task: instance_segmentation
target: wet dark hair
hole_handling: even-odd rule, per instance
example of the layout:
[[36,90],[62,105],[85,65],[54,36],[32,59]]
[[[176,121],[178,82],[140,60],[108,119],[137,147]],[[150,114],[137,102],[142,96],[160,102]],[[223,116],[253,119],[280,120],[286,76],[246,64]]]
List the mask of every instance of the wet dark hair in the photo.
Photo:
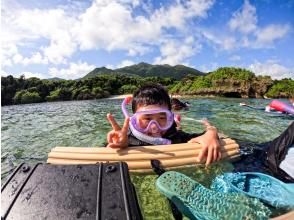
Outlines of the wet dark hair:
[[169,95],[167,91],[162,85],[158,84],[146,84],[137,90],[133,93],[132,108],[133,112],[136,112],[138,105],[142,105],[142,106],[158,104],[161,105],[166,105],[170,111],[171,109],[171,101]]

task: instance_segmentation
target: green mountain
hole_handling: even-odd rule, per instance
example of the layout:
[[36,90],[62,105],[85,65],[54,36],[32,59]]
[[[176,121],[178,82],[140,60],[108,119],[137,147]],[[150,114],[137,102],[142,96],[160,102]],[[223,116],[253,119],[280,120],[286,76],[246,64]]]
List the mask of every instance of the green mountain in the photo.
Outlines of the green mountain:
[[105,67],[100,67],[102,68],[96,68],[83,77],[83,79],[94,77],[97,75],[104,74],[114,73],[114,71]]
[[154,77],[152,76],[169,77],[174,78],[179,80],[187,76],[188,75],[197,76],[201,75],[205,75],[206,74],[195,69],[182,65],[171,66],[169,65],[152,65],[147,63],[141,62],[141,63],[134,65],[128,66],[121,68],[113,70],[108,69],[104,67],[100,68],[96,68],[85,76],[85,77],[82,78],[86,78],[93,77],[100,74],[116,73],[128,75],[135,75],[143,77]]
[[60,81],[65,79],[63,79],[58,77],[52,77],[54,78],[49,78],[46,80],[56,81]]

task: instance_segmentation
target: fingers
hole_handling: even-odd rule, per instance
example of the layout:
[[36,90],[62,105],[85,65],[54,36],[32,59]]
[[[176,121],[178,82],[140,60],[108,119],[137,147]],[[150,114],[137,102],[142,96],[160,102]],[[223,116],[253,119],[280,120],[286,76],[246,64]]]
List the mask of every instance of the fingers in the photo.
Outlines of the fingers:
[[108,131],[107,138],[108,143],[117,143],[119,140],[119,136],[117,132],[115,131],[110,131],[109,133]]
[[213,154],[213,161],[217,161],[218,159],[218,149],[214,149]]
[[222,157],[222,156],[221,152],[218,152],[218,160],[217,158],[218,162]]
[[129,117],[125,118],[125,119],[122,129],[122,135],[125,136],[126,135],[127,137],[127,133],[128,131],[130,118]]
[[208,149],[207,145],[206,147],[203,147],[197,159],[198,159],[198,160],[200,163],[203,159],[207,151],[207,147]]
[[107,118],[111,125],[113,129],[113,130],[118,131],[122,129],[120,127],[110,112],[108,115],[107,113]]
[[112,142],[112,138],[111,131],[107,133],[107,142],[110,143]]
[[211,157],[213,157],[213,153],[214,149],[210,148],[208,150],[208,154],[206,160],[206,166],[207,166],[211,163],[213,158]]
[[129,118],[126,118],[123,126],[122,129],[121,129],[114,119],[111,114],[108,114],[107,117],[112,126],[113,130],[109,132],[108,131],[107,138],[108,143],[107,147],[112,148],[123,148],[127,146],[128,146],[128,138],[127,134],[129,126]]
[[206,162],[205,164],[206,166],[221,159],[222,155],[218,147],[204,146],[206,147],[203,147],[197,159],[200,163],[206,156]]
[[115,143],[110,143],[106,146],[109,148],[122,148],[121,144]]
[[127,117],[124,122],[124,124],[122,128],[119,141],[120,141],[123,146],[128,145],[128,133],[127,135],[128,131],[130,118],[128,117]]

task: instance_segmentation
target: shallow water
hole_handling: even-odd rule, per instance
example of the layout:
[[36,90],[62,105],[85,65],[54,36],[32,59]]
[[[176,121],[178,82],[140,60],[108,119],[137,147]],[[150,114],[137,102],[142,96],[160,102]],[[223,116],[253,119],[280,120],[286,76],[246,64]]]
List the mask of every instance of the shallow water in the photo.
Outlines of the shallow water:
[[[110,129],[110,125],[106,119],[106,114],[111,111],[119,123],[122,124],[123,118],[120,108],[121,100],[103,99],[99,100],[44,103],[38,104],[18,105],[1,107],[1,145],[2,149],[1,160],[1,178],[4,183],[6,176],[21,162],[33,163],[46,161],[48,152],[55,146],[82,146],[86,147],[103,146],[106,140],[105,138],[107,133]],[[281,132],[285,130],[293,118],[289,117],[281,117],[275,114],[268,114],[262,111],[239,106],[239,103],[244,101],[251,105],[260,106],[264,106],[270,102],[270,100],[257,99],[239,99],[216,98],[212,99],[184,99],[181,101],[189,101],[192,105],[188,111],[183,111],[179,112],[182,117],[182,129],[188,132],[202,132],[203,128],[196,119],[206,118],[213,124],[217,126],[220,131],[234,139],[250,142],[257,143],[267,142],[278,136]],[[134,181],[145,218],[154,219],[170,219],[166,200],[155,190],[154,185],[155,175],[143,175],[132,176]],[[227,163],[221,163],[210,167],[209,169],[199,168],[195,168],[182,171],[207,186],[215,175],[232,170],[232,166]],[[154,206],[157,206],[156,211],[154,211]]]

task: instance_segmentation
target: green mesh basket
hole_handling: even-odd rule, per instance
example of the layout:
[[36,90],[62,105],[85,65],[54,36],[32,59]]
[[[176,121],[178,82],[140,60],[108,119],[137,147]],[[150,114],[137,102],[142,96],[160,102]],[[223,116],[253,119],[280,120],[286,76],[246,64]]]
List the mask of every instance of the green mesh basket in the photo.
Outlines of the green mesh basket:
[[238,220],[243,219],[252,219],[256,220],[261,219],[268,219],[271,213],[269,209],[266,207],[257,199],[247,197],[241,194],[235,193],[226,194],[210,190],[183,174],[174,171],[170,171],[161,175],[156,182],[157,189],[172,201],[184,215],[191,219],[212,219],[210,220],[225,219],[227,220],[234,219]]

